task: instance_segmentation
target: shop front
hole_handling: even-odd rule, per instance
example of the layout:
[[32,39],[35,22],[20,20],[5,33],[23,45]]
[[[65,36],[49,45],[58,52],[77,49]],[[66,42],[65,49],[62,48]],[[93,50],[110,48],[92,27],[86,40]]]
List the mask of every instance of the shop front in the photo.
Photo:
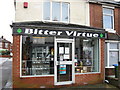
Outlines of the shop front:
[[48,23],[14,23],[13,26],[13,33],[14,47],[13,68],[13,87],[18,88],[24,87],[27,88],[39,88],[43,86],[48,87],[52,87],[60,85],[66,85],[77,84],[75,85],[92,84],[99,83],[103,82],[104,78],[104,47],[104,40],[106,37],[106,32],[102,29],[88,27],[84,26],[76,25],[72,25]]

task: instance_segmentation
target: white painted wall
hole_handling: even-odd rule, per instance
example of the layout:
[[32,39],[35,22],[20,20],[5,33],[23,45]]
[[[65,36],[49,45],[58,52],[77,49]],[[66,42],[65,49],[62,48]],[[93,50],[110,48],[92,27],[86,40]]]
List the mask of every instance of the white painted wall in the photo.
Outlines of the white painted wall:
[[[42,21],[43,3],[44,0],[16,0],[16,9],[15,18],[15,22],[19,22],[32,21]],[[87,3],[87,0],[50,0],[52,1],[56,1],[69,2],[70,4],[70,23],[74,24],[87,25],[89,26],[89,3]],[[28,2],[28,8],[23,8],[23,2]]]

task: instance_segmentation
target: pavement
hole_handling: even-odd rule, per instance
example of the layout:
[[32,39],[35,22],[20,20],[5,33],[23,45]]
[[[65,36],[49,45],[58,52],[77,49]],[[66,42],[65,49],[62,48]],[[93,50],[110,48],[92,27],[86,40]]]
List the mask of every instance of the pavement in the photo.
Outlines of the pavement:
[[86,90],[91,89],[97,89],[95,90],[100,89],[104,89],[102,90],[106,89],[110,90],[108,89],[116,90],[120,90],[120,88],[119,88],[107,83],[102,83],[100,84],[88,85],[79,86],[71,87],[67,87],[69,88],[82,89],[88,89]]
[[11,79],[12,73],[11,69],[12,65],[11,67],[12,63],[12,58],[0,58],[0,90],[3,89],[1,90],[5,90],[2,88],[12,88],[12,77]]
[[0,56],[0,65],[1,65],[8,60],[10,59],[8,58],[1,58]]
[[[90,85],[76,86],[71,86],[65,87],[67,86],[59,88],[55,88],[56,89],[61,90],[75,90],[73,89],[77,90],[75,89],[80,90],[120,90],[120,88],[118,88],[112,85],[104,83],[100,84]],[[1,90],[12,90],[11,84],[9,82],[6,86],[8,87],[5,87]],[[48,90],[53,90],[54,88],[47,88],[45,89]],[[23,88],[23,90],[28,90],[30,89],[28,88]],[[40,88],[36,90],[42,89],[44,89],[46,88]],[[22,88],[19,89],[18,87],[18,90],[22,90]],[[35,90],[35,88],[31,89],[30,90]],[[15,90],[17,90],[16,88]]]

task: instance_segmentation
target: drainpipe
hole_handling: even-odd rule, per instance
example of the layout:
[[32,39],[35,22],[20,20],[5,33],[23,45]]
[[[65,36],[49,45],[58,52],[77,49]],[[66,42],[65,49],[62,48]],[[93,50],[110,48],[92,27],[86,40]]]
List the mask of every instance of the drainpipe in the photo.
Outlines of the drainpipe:
[[120,60],[118,63],[118,86],[120,89]]

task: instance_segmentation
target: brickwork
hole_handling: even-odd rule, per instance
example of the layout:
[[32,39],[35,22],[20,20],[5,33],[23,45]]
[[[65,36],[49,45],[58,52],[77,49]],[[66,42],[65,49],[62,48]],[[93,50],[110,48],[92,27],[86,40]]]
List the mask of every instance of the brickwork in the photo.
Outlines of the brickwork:
[[115,75],[115,68],[106,68],[105,70],[105,74],[106,76],[111,75]]
[[101,65],[101,77],[104,81],[105,73],[105,60],[104,62],[105,58],[104,55],[105,57],[105,40],[103,39],[101,39],[100,49],[101,49],[100,53]]
[[115,20],[114,18],[115,22],[115,29],[117,33],[119,33],[120,36],[120,18],[119,20],[120,16],[120,8],[115,8],[115,15],[114,13],[115,17]]
[[[18,84],[16,83],[20,81],[18,80],[20,77],[20,36],[18,36],[14,35],[13,38],[13,48],[14,46],[13,51],[13,64],[12,62],[13,66],[12,64],[13,68],[12,66],[13,76],[13,89],[15,86],[15,84]],[[19,82],[19,84],[20,84],[20,83]]]
[[120,9],[119,7],[118,14],[118,32],[120,36]]
[[102,83],[103,81],[102,77],[101,79],[101,74],[83,74],[79,75],[76,75],[75,80],[75,81],[77,85],[82,85],[93,84]]
[[102,12],[102,5],[96,4],[94,4],[90,3],[89,7],[90,5],[90,26],[100,28],[102,28],[102,20],[103,22],[102,15],[103,17]]

